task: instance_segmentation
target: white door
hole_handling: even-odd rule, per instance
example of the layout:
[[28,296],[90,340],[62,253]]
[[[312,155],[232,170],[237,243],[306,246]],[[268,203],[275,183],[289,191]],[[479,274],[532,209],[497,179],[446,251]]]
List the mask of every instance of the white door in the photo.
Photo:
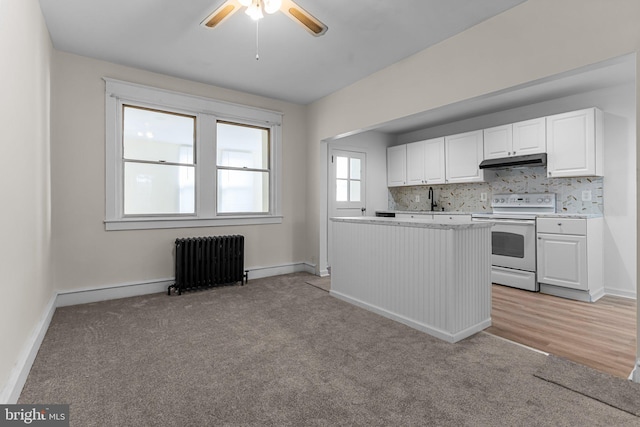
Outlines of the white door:
[[[366,153],[362,152],[350,151],[335,149],[330,149],[329,156],[329,182],[328,197],[329,217],[339,217],[362,216],[366,215]],[[328,262],[330,267],[332,248],[332,223],[329,219],[328,228]]]

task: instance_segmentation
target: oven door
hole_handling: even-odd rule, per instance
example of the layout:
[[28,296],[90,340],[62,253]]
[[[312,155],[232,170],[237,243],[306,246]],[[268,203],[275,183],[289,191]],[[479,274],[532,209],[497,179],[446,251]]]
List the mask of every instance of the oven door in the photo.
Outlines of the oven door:
[[535,220],[521,220],[493,219],[494,226],[492,228],[492,265],[497,266],[535,272],[536,264],[535,253],[536,249],[535,240]]

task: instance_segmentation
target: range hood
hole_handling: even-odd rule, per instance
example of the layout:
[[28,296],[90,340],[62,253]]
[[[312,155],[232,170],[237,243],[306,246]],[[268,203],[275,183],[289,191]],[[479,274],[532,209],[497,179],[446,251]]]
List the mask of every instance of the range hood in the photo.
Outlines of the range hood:
[[495,169],[511,167],[534,166],[546,166],[547,162],[547,154],[545,153],[538,154],[526,155],[484,160],[480,163],[479,168],[482,169]]

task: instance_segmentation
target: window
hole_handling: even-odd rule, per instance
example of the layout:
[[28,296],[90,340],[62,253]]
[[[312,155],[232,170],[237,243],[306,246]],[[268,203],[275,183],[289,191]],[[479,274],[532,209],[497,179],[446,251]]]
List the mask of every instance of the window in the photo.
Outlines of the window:
[[224,122],[217,122],[217,213],[267,213],[269,209],[269,129]]
[[195,167],[194,146],[196,117],[123,105],[124,210],[124,215],[195,214]]
[[281,113],[264,110],[112,80],[106,78],[106,209],[105,222],[107,230],[189,227],[206,226],[275,223],[281,222],[280,205],[280,135]]

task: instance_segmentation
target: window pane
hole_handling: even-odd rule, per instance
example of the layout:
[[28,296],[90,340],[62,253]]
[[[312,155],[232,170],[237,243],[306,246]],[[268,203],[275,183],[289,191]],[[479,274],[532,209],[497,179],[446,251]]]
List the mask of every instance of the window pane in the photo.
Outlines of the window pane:
[[188,164],[194,164],[193,154],[195,129],[195,117],[184,116],[175,114],[125,106],[123,124],[123,147],[125,159]]
[[350,201],[354,202],[358,202],[361,201],[361,185],[360,181],[350,181]]
[[348,158],[346,157],[342,157],[338,156],[336,159],[336,178],[345,179],[349,178],[348,177]]
[[230,170],[218,170],[218,176],[217,209],[218,213],[269,213],[269,173],[265,172]]
[[353,179],[360,180],[361,170],[361,160],[357,158],[351,158],[350,161],[350,178]]
[[346,180],[336,180],[336,201],[340,202],[343,201],[348,201],[348,181]]
[[269,169],[269,129],[251,127],[240,125],[224,123],[217,123],[217,165],[221,166],[256,169]]
[[124,215],[153,214],[193,214],[195,210],[195,175],[193,166],[182,166],[126,162],[124,174]]

